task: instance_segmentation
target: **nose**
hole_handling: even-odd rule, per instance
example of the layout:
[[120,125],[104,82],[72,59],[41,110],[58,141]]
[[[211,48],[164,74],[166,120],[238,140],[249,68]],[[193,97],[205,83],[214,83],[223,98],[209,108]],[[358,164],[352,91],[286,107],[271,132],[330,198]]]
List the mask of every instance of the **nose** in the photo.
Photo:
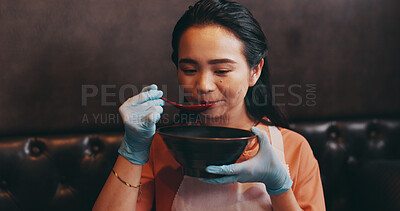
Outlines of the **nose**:
[[216,87],[215,83],[214,82],[212,74],[208,71],[201,71],[197,79],[197,93],[200,94],[207,94],[214,91]]

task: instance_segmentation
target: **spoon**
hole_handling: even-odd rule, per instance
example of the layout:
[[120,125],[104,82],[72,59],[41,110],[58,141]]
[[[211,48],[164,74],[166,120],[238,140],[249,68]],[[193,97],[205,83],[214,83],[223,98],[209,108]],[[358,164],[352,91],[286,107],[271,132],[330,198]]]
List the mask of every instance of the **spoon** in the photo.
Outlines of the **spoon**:
[[173,102],[163,97],[160,98],[167,102],[173,105],[177,108],[184,110],[189,111],[199,112],[204,111],[211,107],[212,106],[216,104],[214,103],[205,104],[189,105],[184,105]]

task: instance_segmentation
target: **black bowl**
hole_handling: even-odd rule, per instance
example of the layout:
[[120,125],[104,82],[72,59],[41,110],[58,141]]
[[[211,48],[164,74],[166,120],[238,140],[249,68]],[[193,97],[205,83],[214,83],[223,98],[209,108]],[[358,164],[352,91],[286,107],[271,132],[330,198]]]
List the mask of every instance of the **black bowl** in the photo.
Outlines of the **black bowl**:
[[256,137],[249,131],[225,127],[201,126],[168,126],[157,129],[157,131],[161,136],[168,148],[172,151],[176,161],[182,165],[184,169],[184,174],[190,176],[206,178],[212,178],[221,177],[221,175],[210,174],[205,171],[205,168],[210,165],[223,165],[235,163],[240,157],[247,145],[248,141]]

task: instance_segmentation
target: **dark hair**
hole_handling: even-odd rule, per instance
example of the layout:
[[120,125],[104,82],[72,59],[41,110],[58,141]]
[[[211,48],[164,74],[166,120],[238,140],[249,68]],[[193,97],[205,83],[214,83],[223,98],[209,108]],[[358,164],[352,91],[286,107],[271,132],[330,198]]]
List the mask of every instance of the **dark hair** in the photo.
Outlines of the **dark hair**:
[[[264,65],[260,77],[255,85],[249,88],[245,98],[247,112],[257,120],[265,124],[283,127],[288,127],[286,119],[278,107],[273,104],[272,98],[271,85],[269,79],[269,73],[268,64],[266,59],[267,49],[266,38],[260,26],[251,13],[244,7],[238,3],[222,0],[199,0],[195,5],[190,7],[179,20],[175,26],[172,36],[172,46],[173,50],[171,58],[178,68],[178,49],[179,41],[183,33],[191,26],[212,25],[219,25],[227,29],[243,42],[244,46],[243,53],[250,68],[257,66],[264,57]],[[268,117],[269,121],[265,120],[264,117]]]

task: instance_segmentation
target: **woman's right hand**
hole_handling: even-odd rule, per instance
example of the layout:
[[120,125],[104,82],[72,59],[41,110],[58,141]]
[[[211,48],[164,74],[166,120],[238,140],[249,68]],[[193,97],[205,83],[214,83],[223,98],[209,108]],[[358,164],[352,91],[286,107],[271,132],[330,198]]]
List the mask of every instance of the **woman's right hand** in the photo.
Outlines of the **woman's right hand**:
[[143,88],[139,94],[130,98],[121,105],[119,109],[125,128],[125,134],[121,145],[118,152],[132,163],[142,165],[148,162],[149,156],[149,152],[151,144],[156,128],[155,124],[158,122],[163,111],[162,106],[166,103],[160,98],[163,94],[162,90],[157,90],[157,86],[154,84]]

